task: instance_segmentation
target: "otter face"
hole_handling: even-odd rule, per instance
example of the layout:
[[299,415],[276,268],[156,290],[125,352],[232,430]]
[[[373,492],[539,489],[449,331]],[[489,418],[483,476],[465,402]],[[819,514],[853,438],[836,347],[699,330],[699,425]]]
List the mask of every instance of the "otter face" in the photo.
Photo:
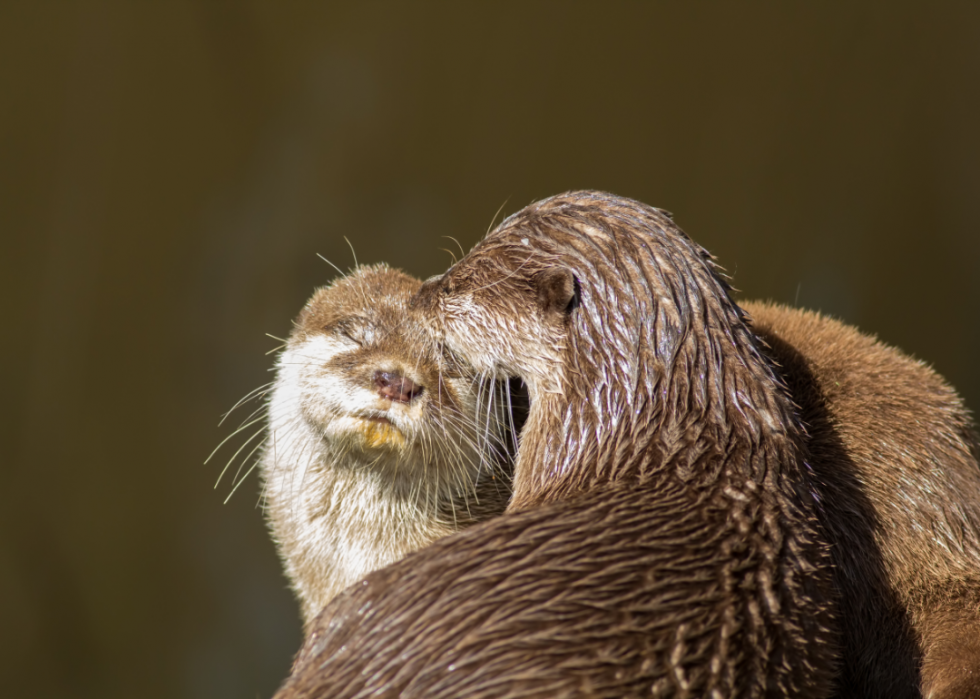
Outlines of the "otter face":
[[407,303],[421,282],[385,266],[361,268],[314,295],[296,321],[296,326],[277,364],[277,377],[268,411],[268,429],[262,463],[268,517],[285,566],[308,622],[340,591],[369,573],[465,526],[503,511],[510,493],[511,455],[516,451],[517,427],[510,418],[508,394],[445,362],[436,344],[421,330],[418,317]]
[[[314,311],[304,320],[302,338],[284,353],[279,371],[291,372],[299,389],[298,403],[304,419],[323,439],[343,448],[368,454],[376,450],[404,452],[424,426],[423,411],[431,402],[432,387],[439,388],[434,376],[421,376],[433,362],[421,343],[413,343],[400,332],[404,318],[394,326],[384,318],[387,307],[351,309],[344,305],[347,284],[321,290],[311,302],[311,309],[330,309],[327,319]],[[455,406],[455,393],[447,388],[442,405]]]
[[430,476],[434,467],[479,461],[481,449],[499,450],[499,444],[480,444],[481,440],[496,441],[499,427],[479,429],[476,419],[483,398],[473,379],[448,366],[422,333],[408,308],[408,300],[420,282],[390,269],[367,269],[316,292],[298,318],[297,327],[279,361],[277,387],[270,409],[271,427],[278,451],[293,463],[300,452],[323,453],[339,468],[372,468],[384,470],[394,478]]
[[564,368],[563,356],[569,341],[570,314],[579,302],[579,284],[572,270],[553,261],[549,256],[525,248],[518,250],[518,255],[509,257],[471,254],[465,265],[454,266],[442,277],[429,280],[422,286],[413,303],[430,317],[430,325],[447,350],[469,364],[478,372],[500,379],[519,377],[527,383],[532,399],[538,394],[558,392]]

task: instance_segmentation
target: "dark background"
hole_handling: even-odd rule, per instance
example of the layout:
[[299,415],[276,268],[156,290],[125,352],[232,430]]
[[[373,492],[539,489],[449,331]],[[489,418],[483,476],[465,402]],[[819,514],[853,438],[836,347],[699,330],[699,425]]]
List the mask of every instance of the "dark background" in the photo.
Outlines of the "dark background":
[[383,260],[424,278],[448,267],[453,235],[467,249],[483,235],[500,206],[508,214],[536,199],[574,188],[603,188],[669,209],[690,235],[717,254],[746,298],[770,298],[834,313],[933,364],[977,407],[980,393],[980,3],[875,3],[580,3],[394,4],[84,3],[5,2],[0,8],[0,229],[2,233],[2,397],[0,411],[0,686],[5,697],[269,697],[301,642],[298,615],[263,524],[254,473],[224,506],[231,480],[211,489],[231,450],[204,466],[205,457],[231,429],[216,422],[242,395],[270,379],[271,350],[314,287],[334,275],[316,252],[347,269],[353,262],[346,235],[363,263]]

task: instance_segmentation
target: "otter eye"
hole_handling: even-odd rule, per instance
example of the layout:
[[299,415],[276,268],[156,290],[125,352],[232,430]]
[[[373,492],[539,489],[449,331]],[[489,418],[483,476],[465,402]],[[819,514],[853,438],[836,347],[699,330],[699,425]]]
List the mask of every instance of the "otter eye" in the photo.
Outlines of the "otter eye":
[[366,323],[358,319],[344,319],[323,326],[323,330],[327,333],[347,338],[362,347],[369,339]]

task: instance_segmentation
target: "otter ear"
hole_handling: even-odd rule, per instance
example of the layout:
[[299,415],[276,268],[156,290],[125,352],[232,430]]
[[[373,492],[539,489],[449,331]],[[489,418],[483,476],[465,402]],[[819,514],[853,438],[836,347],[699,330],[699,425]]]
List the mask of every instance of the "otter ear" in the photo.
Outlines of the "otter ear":
[[580,286],[572,271],[564,267],[553,267],[544,270],[537,275],[538,303],[545,314],[553,314],[566,315],[579,305],[580,295]]

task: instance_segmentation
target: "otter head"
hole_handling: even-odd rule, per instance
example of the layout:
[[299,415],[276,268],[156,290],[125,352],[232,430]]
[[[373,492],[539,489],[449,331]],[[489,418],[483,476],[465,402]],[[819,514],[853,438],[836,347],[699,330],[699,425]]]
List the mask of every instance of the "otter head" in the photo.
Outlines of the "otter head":
[[499,379],[519,377],[526,382],[532,397],[561,390],[565,370],[564,360],[572,322],[572,311],[578,306],[580,287],[573,267],[562,264],[557,256],[545,250],[532,248],[528,236],[520,237],[516,246],[502,236],[500,248],[487,244],[470,255],[470,264],[457,264],[441,277],[428,280],[416,298],[416,307],[432,311],[430,326],[448,349],[447,358],[460,358],[476,372]]
[[379,266],[362,268],[315,293],[295,322],[295,328],[277,364],[277,379],[269,405],[268,430],[262,468],[270,520],[283,560],[303,605],[304,616],[310,620],[337,592],[372,571],[466,525],[502,511],[509,496],[510,456],[517,444],[505,394],[445,361],[407,304],[421,282],[395,270]]
[[427,315],[432,333],[452,357],[498,379],[516,376],[526,382],[532,403],[516,468],[517,491],[536,489],[570,474],[570,465],[588,457],[589,472],[573,474],[579,488],[607,478],[670,471],[686,480],[718,472],[721,461],[712,458],[736,431],[753,441],[764,430],[784,431],[794,421],[789,401],[766,360],[761,355],[711,256],[687,237],[664,212],[634,201],[596,192],[575,192],[543,200],[508,218],[446,273],[425,283],[412,302]]
[[456,391],[461,375],[439,365],[422,336],[415,332],[405,301],[418,286],[417,281],[397,271],[381,267],[363,269],[315,292],[298,317],[287,347],[279,362],[280,383],[288,383],[295,391],[295,402],[289,405],[322,440],[350,457],[338,463],[347,468],[390,468],[391,479],[412,479],[425,463],[417,454],[423,447],[420,433],[427,428],[426,414],[435,408],[460,412],[459,399],[469,393]]

